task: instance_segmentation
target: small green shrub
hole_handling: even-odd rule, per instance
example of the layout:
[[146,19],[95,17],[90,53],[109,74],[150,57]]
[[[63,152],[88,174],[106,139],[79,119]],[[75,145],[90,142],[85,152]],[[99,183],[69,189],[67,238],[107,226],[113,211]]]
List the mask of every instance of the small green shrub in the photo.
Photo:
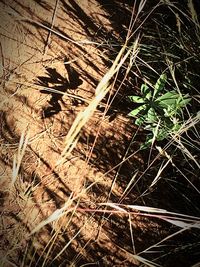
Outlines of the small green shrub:
[[141,89],[141,96],[129,96],[130,101],[140,104],[140,105],[129,113],[129,117],[130,116],[136,117],[135,124],[142,127],[146,130],[150,131],[151,133],[147,135],[146,141],[141,148],[147,148],[151,144],[153,140],[159,141],[167,138],[171,134],[176,133],[180,128],[183,123],[182,116],[181,116],[183,108],[190,102],[191,98],[187,95],[180,95],[177,91],[173,90],[167,92],[165,89],[167,78],[166,74],[162,74],[157,81],[154,87],[150,88],[147,84],[142,84]]

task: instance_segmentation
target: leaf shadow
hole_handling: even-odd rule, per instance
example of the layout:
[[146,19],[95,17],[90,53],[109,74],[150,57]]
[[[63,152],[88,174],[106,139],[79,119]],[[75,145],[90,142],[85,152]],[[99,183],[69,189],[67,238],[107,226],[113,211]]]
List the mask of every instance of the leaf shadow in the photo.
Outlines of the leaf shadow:
[[[59,102],[62,101],[63,95],[65,93],[69,90],[75,90],[84,82],[80,79],[79,75],[80,76],[78,72],[73,67],[68,64],[68,59],[69,58],[65,57],[64,65],[67,73],[68,78],[64,77],[54,68],[47,67],[46,70],[47,76],[38,76],[37,79],[37,84],[46,88],[41,89],[40,92],[44,94],[48,94],[51,96],[47,107],[44,108],[43,113],[45,118],[48,118],[54,115],[59,113],[61,110],[61,106]],[[73,99],[73,104],[76,105],[78,101]]]

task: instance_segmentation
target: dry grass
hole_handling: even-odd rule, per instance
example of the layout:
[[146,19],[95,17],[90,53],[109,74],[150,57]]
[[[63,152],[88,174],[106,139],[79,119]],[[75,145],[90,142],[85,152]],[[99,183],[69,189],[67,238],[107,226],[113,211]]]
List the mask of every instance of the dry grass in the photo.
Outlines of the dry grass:
[[[196,37],[199,30],[199,20],[193,1],[188,1],[186,7],[179,11],[179,6],[170,1],[163,2],[150,6],[148,1],[135,1],[133,6],[115,1],[116,9],[120,8],[124,21],[119,32],[115,24],[120,19],[118,14],[116,19],[109,5],[105,5],[100,1],[60,1],[53,6],[50,1],[29,4],[25,1],[13,3],[1,2],[3,18],[1,29],[1,85],[2,89],[1,102],[1,152],[0,156],[1,178],[1,206],[2,224],[1,229],[2,243],[0,253],[2,266],[172,266],[177,258],[177,266],[198,266],[199,254],[196,249],[199,245],[198,237],[200,224],[199,209],[199,118],[200,120],[198,90],[195,86],[195,81],[200,74],[191,71],[191,66],[200,60],[196,52],[198,41],[189,47],[192,36],[187,30],[187,23],[193,27],[191,31]],[[168,86],[174,88],[181,94],[190,91],[193,105],[184,111],[182,128],[163,142],[153,142],[149,150],[141,151],[140,146],[144,139],[146,132],[136,128],[133,123],[126,115],[130,109],[126,100],[127,94],[139,92],[140,84],[146,82],[151,86],[164,69],[170,75]],[[177,21],[170,29],[164,20],[159,20],[166,11]],[[109,116],[109,111],[118,113],[113,121]],[[47,110],[51,111],[54,115],[45,116]],[[108,40],[112,32],[112,40]],[[120,37],[125,33],[124,39]]]

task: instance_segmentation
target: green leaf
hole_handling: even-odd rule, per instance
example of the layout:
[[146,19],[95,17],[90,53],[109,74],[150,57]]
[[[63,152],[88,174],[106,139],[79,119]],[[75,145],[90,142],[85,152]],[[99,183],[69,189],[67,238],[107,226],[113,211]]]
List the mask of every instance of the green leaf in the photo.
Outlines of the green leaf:
[[153,139],[152,135],[150,135],[152,134],[148,135],[143,145],[142,143],[140,147],[141,150],[149,148],[151,146]]
[[153,108],[149,108],[148,112],[147,113],[147,119],[149,123],[152,123],[156,121],[157,119],[157,115],[154,109]]
[[178,99],[177,103],[179,107],[183,107],[187,105],[191,100],[192,99],[187,96],[187,95],[183,97],[182,97],[179,99]]
[[142,116],[136,119],[135,122],[136,125],[140,126],[145,122],[146,116],[145,114],[144,116]]
[[179,94],[175,91],[172,91],[168,92],[161,96],[157,98],[155,102],[161,107],[166,108],[169,106],[175,105],[177,104],[177,100],[179,96]]
[[[141,89],[142,96],[128,96],[131,101],[142,105],[136,108],[129,113],[130,116],[136,117],[135,124],[142,127],[145,130],[151,131],[149,135],[148,133],[145,143],[141,147],[142,150],[150,146],[154,140],[160,141],[169,137],[174,133],[178,131],[182,125],[180,121],[182,108],[186,106],[192,99],[187,95],[180,95],[177,91],[173,90],[167,92],[163,92],[166,84],[167,78],[166,74],[162,74],[156,83],[154,87],[154,91],[145,84],[142,84]],[[159,121],[159,127],[157,126]]]
[[161,141],[165,139],[166,139],[169,134],[168,132],[164,131],[160,132],[159,132],[156,139],[157,141]]
[[168,108],[163,108],[164,114],[165,119],[167,117],[172,117],[174,115],[178,115],[178,111],[174,108],[172,108],[168,106],[166,107]]
[[144,103],[145,101],[142,97],[136,96],[128,96],[128,97],[132,102],[139,103]]
[[130,112],[128,115],[134,117],[140,112],[145,109],[146,109],[146,105],[142,105],[138,107]]
[[174,133],[178,132],[181,127],[181,125],[177,123],[175,124],[174,125],[172,129],[173,134]]
[[156,97],[164,88],[167,80],[167,76],[166,74],[162,74],[157,81],[154,87],[154,97]]
[[144,97],[145,98],[149,100],[152,96],[152,94],[151,90],[146,84],[142,84],[141,88],[141,92]]

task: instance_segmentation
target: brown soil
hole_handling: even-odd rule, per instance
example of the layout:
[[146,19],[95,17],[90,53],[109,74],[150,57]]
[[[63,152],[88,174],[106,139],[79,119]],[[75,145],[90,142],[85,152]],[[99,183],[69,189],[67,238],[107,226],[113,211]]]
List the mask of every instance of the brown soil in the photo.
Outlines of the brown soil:
[[[0,48],[1,52],[1,125],[0,134],[1,138],[0,167],[1,236],[0,255],[3,266],[83,266],[88,263],[92,266],[139,266],[133,255],[145,249],[166,237],[173,229],[159,220],[150,219],[137,215],[131,217],[121,214],[101,214],[98,204],[109,201],[116,203],[121,201],[125,204],[146,204],[143,197],[139,197],[143,191],[145,180],[124,195],[125,190],[134,173],[142,174],[146,167],[145,162],[148,155],[136,154],[123,164],[117,177],[118,165],[122,160],[136,129],[124,113],[124,106],[121,113],[113,111],[105,116],[100,106],[83,130],[76,148],[63,164],[54,167],[64,148],[65,138],[77,114],[86,108],[88,100],[93,98],[96,86],[108,69],[117,53],[114,45],[122,43],[123,30],[128,24],[130,18],[127,5],[121,3],[121,14],[117,24],[115,10],[103,8],[100,1],[87,0],[83,1],[66,0],[54,1],[48,0],[42,1],[9,0],[0,2],[1,18],[0,32],[1,36]],[[20,137],[25,130],[29,130],[29,143],[24,156],[16,182],[11,187],[13,157],[17,153]],[[72,210],[57,220],[46,225],[33,235],[28,235],[38,224],[49,217],[57,209],[61,209],[71,197],[75,198],[68,208]],[[140,143],[143,138],[142,133],[140,139],[130,147],[129,155],[138,149]],[[62,95],[46,91],[45,87],[53,88],[66,94]],[[134,237],[134,247],[131,240],[130,221]],[[153,205],[159,197],[156,192]],[[94,183],[86,193],[84,189]],[[52,27],[52,33],[46,27]],[[116,181],[111,191],[114,178]]]

